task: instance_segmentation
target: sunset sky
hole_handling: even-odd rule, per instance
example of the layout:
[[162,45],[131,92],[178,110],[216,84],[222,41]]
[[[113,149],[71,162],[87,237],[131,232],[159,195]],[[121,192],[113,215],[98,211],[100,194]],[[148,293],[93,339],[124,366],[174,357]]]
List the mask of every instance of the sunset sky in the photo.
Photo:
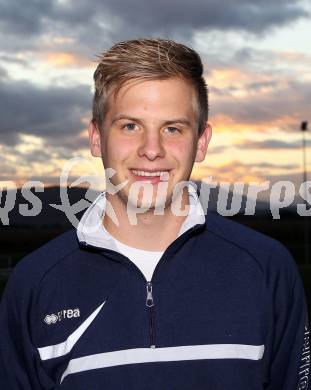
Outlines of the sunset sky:
[[[215,181],[261,181],[292,180],[297,185],[301,182],[302,160],[300,123],[305,120],[311,121],[311,2],[290,0],[197,0],[191,1],[179,0],[146,2],[140,1],[100,0],[27,0],[0,0],[0,148],[1,156],[0,182],[13,181],[18,187],[28,180],[42,180],[46,185],[59,184],[59,177],[65,163],[72,157],[85,157],[85,162],[78,163],[72,173],[73,177],[93,173],[102,174],[102,163],[89,155],[86,128],[90,118],[93,73],[96,67],[95,56],[118,41],[140,37],[158,37],[175,39],[196,49],[204,61],[206,79],[210,89],[210,122],[213,127],[213,137],[205,162],[194,167],[193,179],[212,176]],[[310,136],[308,132],[308,171],[311,167]]]

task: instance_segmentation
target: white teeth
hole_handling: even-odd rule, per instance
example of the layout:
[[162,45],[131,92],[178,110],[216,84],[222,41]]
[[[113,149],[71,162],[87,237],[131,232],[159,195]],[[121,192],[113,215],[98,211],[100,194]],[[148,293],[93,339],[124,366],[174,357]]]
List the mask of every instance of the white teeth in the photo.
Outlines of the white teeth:
[[157,177],[155,176],[165,177],[165,178],[169,175],[168,171],[161,171],[153,172],[149,172],[138,170],[132,170],[132,172],[136,175],[140,176]]

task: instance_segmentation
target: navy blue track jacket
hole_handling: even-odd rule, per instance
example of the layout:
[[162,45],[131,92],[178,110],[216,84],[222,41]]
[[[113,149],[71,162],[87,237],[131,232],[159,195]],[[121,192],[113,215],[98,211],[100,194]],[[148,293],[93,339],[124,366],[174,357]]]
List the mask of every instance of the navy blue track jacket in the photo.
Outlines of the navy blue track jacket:
[[23,259],[16,267],[8,283],[1,303],[0,322],[0,390],[37,390],[41,389],[84,390],[122,389],[127,390],[285,390],[308,389],[310,362],[309,334],[306,304],[302,283],[293,259],[285,248],[274,240],[243,226],[212,213],[208,213],[204,224],[195,226],[178,237],[165,251],[155,270],[151,283],[147,282],[140,270],[126,257],[112,250],[94,247],[78,241],[75,230],[65,233]]

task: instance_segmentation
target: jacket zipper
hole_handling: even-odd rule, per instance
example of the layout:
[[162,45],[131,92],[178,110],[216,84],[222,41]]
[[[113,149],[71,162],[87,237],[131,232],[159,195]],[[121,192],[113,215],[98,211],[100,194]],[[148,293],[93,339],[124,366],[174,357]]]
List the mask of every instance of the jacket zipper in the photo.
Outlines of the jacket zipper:
[[148,307],[149,313],[149,326],[150,344],[150,348],[155,348],[155,341],[154,312],[154,302],[152,292],[152,284],[151,282],[147,282],[146,287],[147,292],[146,301],[146,306]]
[[[154,306],[153,293],[152,295],[153,290],[153,286],[151,281],[147,281],[146,286],[147,293],[146,300],[146,305],[149,311],[149,326],[150,344],[150,348],[156,348],[155,341],[155,327],[154,322],[155,324],[154,313]],[[167,256],[167,253],[166,256],[164,254],[156,266],[153,273],[152,280],[154,279],[154,276],[159,267],[160,263],[163,262],[163,258]],[[189,235],[199,226],[197,225],[191,228],[190,232],[188,231],[183,234],[185,235]],[[144,276],[139,269],[135,266],[142,275],[145,280],[146,280]],[[180,236],[176,239],[180,239],[181,236]]]
[[[146,306],[149,312],[149,328],[150,344],[150,348],[156,348],[155,343],[155,330],[154,307],[154,303],[152,291],[153,287],[151,281],[147,281],[144,275],[141,271],[135,264],[131,262],[131,260],[122,254],[118,254],[118,256],[126,259],[132,267],[134,267],[142,277],[146,283],[147,294],[146,299]],[[194,230],[202,225],[195,225],[190,229],[177,238],[177,240],[185,239],[185,236],[190,236]],[[153,273],[152,280],[154,279],[154,276],[160,265],[167,256],[167,250],[166,248],[165,253],[157,264]],[[92,247],[100,251],[103,251],[103,248],[88,244],[87,242],[82,241],[79,243],[86,247]],[[110,249],[106,249],[104,251],[108,252],[117,253]]]

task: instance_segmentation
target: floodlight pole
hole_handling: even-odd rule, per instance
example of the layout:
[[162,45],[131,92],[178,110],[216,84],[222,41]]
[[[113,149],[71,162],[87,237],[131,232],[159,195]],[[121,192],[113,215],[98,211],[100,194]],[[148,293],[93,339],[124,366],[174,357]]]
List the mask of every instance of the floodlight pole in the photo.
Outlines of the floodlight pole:
[[[301,124],[302,138],[303,160],[303,182],[306,183],[307,179],[307,172],[306,151],[306,133],[308,129],[308,122],[304,120]],[[309,264],[309,235],[308,216],[304,216],[304,239],[305,243],[304,260],[305,264]],[[308,192],[307,185],[305,185],[305,190],[304,194],[306,207],[307,209],[307,196]]]

